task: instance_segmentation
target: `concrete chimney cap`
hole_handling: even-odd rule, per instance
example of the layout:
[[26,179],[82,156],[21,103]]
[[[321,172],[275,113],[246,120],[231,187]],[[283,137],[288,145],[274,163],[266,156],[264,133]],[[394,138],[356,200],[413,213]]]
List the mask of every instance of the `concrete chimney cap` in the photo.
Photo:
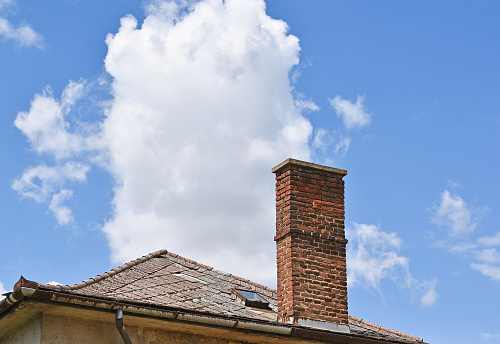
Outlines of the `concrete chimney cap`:
[[276,173],[277,172],[283,168],[289,165],[293,165],[305,167],[324,171],[329,172],[340,174],[343,176],[347,175],[347,170],[340,169],[332,167],[317,164],[290,158],[289,158],[284,161],[273,168],[272,169],[272,173]]

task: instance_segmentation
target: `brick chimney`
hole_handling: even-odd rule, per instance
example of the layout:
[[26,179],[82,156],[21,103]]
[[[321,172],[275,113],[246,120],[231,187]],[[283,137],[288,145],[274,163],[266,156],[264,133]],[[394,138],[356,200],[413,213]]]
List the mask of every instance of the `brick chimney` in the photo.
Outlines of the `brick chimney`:
[[344,183],[342,179],[348,171],[292,159],[288,159],[272,169],[276,176],[276,233],[278,280],[278,313],[280,321],[349,333],[348,318],[346,259],[346,243],[344,225]]

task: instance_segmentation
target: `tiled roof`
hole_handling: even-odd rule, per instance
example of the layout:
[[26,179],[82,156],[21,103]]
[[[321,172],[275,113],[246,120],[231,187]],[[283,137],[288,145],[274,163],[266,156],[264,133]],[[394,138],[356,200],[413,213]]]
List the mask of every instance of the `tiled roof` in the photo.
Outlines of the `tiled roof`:
[[[165,250],[160,250],[132,261],[110,271],[80,283],[67,286],[40,284],[43,289],[54,290],[67,293],[122,302],[140,303],[145,305],[158,306],[208,313],[216,315],[233,316],[277,322],[277,297],[276,290],[212,268],[169,252]],[[384,328],[355,317],[349,316],[349,325],[351,333],[369,337],[411,343],[422,342],[422,339]],[[269,311],[263,311],[244,306],[244,302],[232,293],[233,289],[252,291],[257,293],[269,302]]]

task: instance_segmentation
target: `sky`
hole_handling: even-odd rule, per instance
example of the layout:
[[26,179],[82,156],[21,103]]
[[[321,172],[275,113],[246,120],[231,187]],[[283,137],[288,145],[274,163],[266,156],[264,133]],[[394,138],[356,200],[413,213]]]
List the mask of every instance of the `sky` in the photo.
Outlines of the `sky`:
[[180,255],[269,286],[276,286],[274,180],[271,168],[289,157],[346,169],[346,220],[349,314],[421,338],[430,343],[500,343],[500,205],[499,162],[500,134],[500,4],[496,1],[433,1],[239,0],[163,1],[0,0],[0,211],[0,292],[10,291],[21,275],[37,282],[77,283],[162,247]]

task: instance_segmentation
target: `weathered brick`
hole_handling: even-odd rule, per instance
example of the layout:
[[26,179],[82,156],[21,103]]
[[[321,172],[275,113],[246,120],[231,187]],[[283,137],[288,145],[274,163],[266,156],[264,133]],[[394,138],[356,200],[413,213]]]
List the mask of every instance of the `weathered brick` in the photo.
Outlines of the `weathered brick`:
[[332,169],[327,167],[290,160],[285,164],[272,172],[276,173],[276,191],[277,195],[276,212],[276,233],[278,273],[278,310],[280,318],[284,321],[288,318],[317,320],[346,325],[348,321],[347,304],[347,282],[345,264],[345,248],[346,242],[344,228],[344,185],[343,178],[345,171]]

